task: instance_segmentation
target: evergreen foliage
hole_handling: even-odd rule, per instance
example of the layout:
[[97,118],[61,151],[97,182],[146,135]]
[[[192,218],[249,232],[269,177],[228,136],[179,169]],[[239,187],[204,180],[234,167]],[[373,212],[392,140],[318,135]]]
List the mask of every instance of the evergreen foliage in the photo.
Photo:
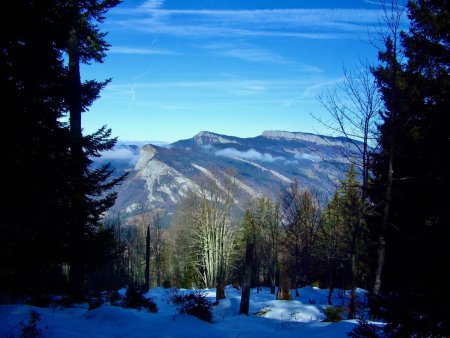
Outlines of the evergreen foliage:
[[[386,107],[383,116],[384,122],[380,127],[380,138],[382,149],[374,164],[375,181],[372,193],[373,200],[383,206],[388,172],[391,170],[393,178],[391,199],[390,222],[386,229],[378,229],[386,232],[386,261],[383,272],[384,293],[378,300],[380,315],[387,321],[386,332],[389,336],[449,336],[450,324],[448,317],[450,296],[448,275],[442,272],[442,268],[450,264],[450,256],[447,246],[450,241],[449,194],[450,182],[445,157],[450,151],[449,117],[450,105],[450,58],[450,20],[447,1],[437,1],[421,0],[408,2],[408,14],[411,24],[409,31],[402,33],[401,40],[404,62],[394,59],[392,39],[387,40],[384,53],[380,53],[381,65],[374,69]],[[389,168],[389,158],[394,160]]]
[[178,306],[178,310],[180,314],[187,314],[192,315],[198,318],[207,322],[212,322],[213,317],[212,308],[212,304],[204,292],[198,291],[187,294],[183,294],[177,289],[173,289],[170,298],[170,302]]
[[29,319],[27,324],[23,323],[21,325],[22,329],[21,330],[21,338],[35,338],[41,336],[43,330],[39,328],[38,327],[39,324],[41,320],[41,315],[37,312],[33,310],[32,309],[29,313]]
[[[60,51],[52,45],[54,26],[51,21],[54,17],[47,1],[29,3],[23,0],[9,4],[9,16],[15,24],[12,28],[6,26],[6,21],[2,21],[1,33],[0,68],[0,84],[10,123],[2,123],[2,143],[8,145],[2,155],[4,163],[8,163],[8,177],[2,186],[0,194],[0,261],[0,289],[20,293],[28,289],[46,288],[47,282],[51,283],[50,278],[37,277],[43,269],[51,269],[52,264],[60,263],[65,239],[64,226],[66,220],[64,206],[67,200],[65,176],[60,172],[67,160],[67,127],[58,120],[65,113],[64,98],[64,82],[65,72]],[[29,59],[32,54],[35,60]]]
[[321,208],[319,199],[317,193],[311,192],[307,190],[302,190],[297,181],[283,191],[280,198],[280,207],[283,231],[284,232],[283,241],[284,242],[283,249],[286,253],[285,262],[291,274],[292,280],[292,287],[296,289],[301,286],[310,284],[311,282],[314,253],[314,249],[318,236],[318,232],[320,224],[320,218]]
[[[115,194],[106,192],[124,178],[111,178],[112,170],[107,166],[91,171],[92,158],[100,156],[100,152],[111,149],[116,140],[110,138],[111,131],[104,126],[95,133],[87,136],[81,135],[81,114],[78,123],[72,116],[73,106],[79,106],[79,113],[86,111],[109,80],[101,82],[91,80],[84,83],[79,82],[79,96],[75,97],[72,63],[65,67],[63,57],[68,49],[72,28],[79,23],[79,47],[77,52],[81,61],[101,61],[108,46],[95,21],[102,22],[104,13],[119,1],[30,1],[21,0],[8,4],[8,13],[14,23],[14,27],[2,27],[0,59],[0,84],[5,97],[5,106],[9,107],[10,125],[3,124],[2,133],[6,147],[5,162],[11,166],[10,175],[0,194],[1,213],[0,236],[0,289],[7,292],[20,293],[55,291],[66,292],[67,270],[74,276],[74,256],[83,268],[77,276],[80,288],[84,284],[87,265],[94,266],[111,254],[110,249],[97,243],[112,243],[112,233],[99,229],[102,214],[114,203]],[[60,122],[70,113],[70,123]],[[74,138],[74,128],[79,131],[78,138]]]
[[252,272],[251,285],[259,288],[263,282],[266,285],[270,283],[271,293],[275,294],[276,281],[279,268],[279,260],[281,245],[280,246],[282,230],[281,232],[280,210],[278,202],[264,196],[260,196],[252,201],[248,209],[244,212],[242,227],[242,236],[243,250],[244,252],[246,243],[254,243],[254,253],[252,263]]
[[124,301],[123,306],[127,308],[132,308],[140,310],[143,307],[147,309],[150,313],[156,313],[158,310],[156,303],[154,303],[152,299],[146,298],[144,296],[145,291],[141,288],[135,287],[130,285],[127,289]]
[[335,306],[328,306],[324,311],[324,313],[326,317],[325,322],[337,322],[342,320],[343,319],[342,314],[344,312],[344,308],[341,306],[333,307]]

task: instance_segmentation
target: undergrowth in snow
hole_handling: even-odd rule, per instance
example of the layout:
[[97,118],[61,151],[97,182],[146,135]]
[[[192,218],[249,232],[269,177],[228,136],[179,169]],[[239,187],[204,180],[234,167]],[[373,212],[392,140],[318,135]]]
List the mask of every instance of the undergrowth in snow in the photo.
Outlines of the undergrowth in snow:
[[[0,338],[20,337],[23,327],[28,323],[31,311],[38,313],[40,319],[36,324],[37,332],[44,337],[119,337],[176,338],[181,337],[204,338],[285,337],[345,337],[357,324],[357,320],[343,320],[335,323],[325,322],[324,310],[328,307],[327,302],[328,290],[306,287],[299,289],[300,296],[291,301],[277,301],[268,288],[264,288],[259,292],[255,289],[251,289],[250,306],[250,316],[239,315],[240,291],[231,287],[226,287],[226,298],[213,307],[212,324],[186,314],[180,314],[178,306],[170,301],[174,290],[155,287],[143,295],[157,303],[158,313],[152,313],[142,310],[121,308],[106,302],[98,308],[90,310],[87,304],[63,308],[59,307],[40,308],[21,304],[0,305]],[[337,289],[332,298],[333,306],[345,305],[348,301],[348,293],[340,297]],[[206,289],[201,292],[213,303],[215,299],[215,289]],[[361,305],[365,299],[365,290],[358,290],[358,299]],[[182,289],[177,292],[186,295],[195,291]],[[126,290],[119,290],[119,294],[124,295]]]

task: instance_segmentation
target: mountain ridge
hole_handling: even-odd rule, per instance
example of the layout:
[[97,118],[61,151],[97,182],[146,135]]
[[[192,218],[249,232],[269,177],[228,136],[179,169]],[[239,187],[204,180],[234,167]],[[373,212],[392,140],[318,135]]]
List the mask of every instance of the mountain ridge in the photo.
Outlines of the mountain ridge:
[[339,147],[353,147],[352,143],[345,139],[308,133],[267,130],[255,137],[243,138],[206,131],[201,131],[191,138],[177,141],[167,145],[145,144],[139,150],[139,155],[134,153],[137,159],[134,166],[128,168],[129,178],[117,189],[118,197],[113,209],[128,213],[143,209],[160,208],[174,210],[178,204],[186,195],[188,191],[196,189],[196,180],[203,176],[219,175],[219,179],[225,179],[232,171],[240,197],[239,202],[243,205],[246,201],[259,195],[275,196],[285,185],[298,181],[303,187],[316,190],[325,195],[331,195],[338,181],[342,176],[342,172],[324,159],[336,156]]

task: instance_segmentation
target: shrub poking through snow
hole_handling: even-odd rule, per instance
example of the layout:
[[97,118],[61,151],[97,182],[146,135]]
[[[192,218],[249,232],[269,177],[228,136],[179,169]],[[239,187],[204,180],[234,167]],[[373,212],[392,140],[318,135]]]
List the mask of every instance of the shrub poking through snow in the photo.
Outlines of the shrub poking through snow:
[[383,336],[383,327],[371,323],[364,319],[358,321],[358,326],[355,327],[352,331],[347,334],[349,337],[356,338],[378,338]]
[[127,308],[141,309],[142,307],[145,308],[151,312],[154,313],[158,312],[158,309],[156,303],[154,303],[152,299],[143,297],[144,291],[141,289],[136,287],[130,286],[127,290],[124,301],[124,307]]
[[41,335],[41,331],[42,330],[37,327],[41,319],[41,315],[37,312],[33,310],[29,312],[29,319],[27,324],[22,323],[21,325],[22,329],[20,338],[33,338],[38,337]]
[[272,310],[269,307],[265,306],[264,307],[257,311],[253,313],[254,315],[263,317],[266,313],[270,312]]
[[89,294],[88,301],[88,310],[93,310],[103,305],[105,301],[104,298],[103,294],[101,292],[97,291],[98,292],[93,292]]
[[211,301],[207,298],[205,293],[200,291],[196,291],[192,293],[186,294],[180,293],[178,289],[172,289],[169,299],[170,302],[178,306],[179,312],[181,314],[187,314],[192,315],[198,318],[207,322],[212,322],[213,315],[212,314],[212,305]]
[[342,306],[336,306],[338,307],[330,306],[324,310],[324,313],[326,317],[325,322],[337,322],[342,320],[342,316],[344,309]]
[[116,306],[121,306],[122,302],[122,298],[118,291],[116,290],[111,290],[106,293],[106,300],[110,302],[111,305]]
[[93,310],[98,308],[104,304],[104,302],[102,298],[94,297],[90,298],[89,297],[88,306],[88,310]]

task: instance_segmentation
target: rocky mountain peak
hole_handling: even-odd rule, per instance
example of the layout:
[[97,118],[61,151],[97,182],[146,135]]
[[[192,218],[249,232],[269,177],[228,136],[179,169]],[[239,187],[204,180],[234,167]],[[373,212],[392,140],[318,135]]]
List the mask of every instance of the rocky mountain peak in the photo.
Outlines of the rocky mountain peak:
[[202,131],[194,136],[194,140],[196,144],[201,145],[215,144],[232,143],[238,143],[227,136],[214,133],[207,131]]
[[143,169],[152,158],[156,155],[157,151],[155,147],[149,144],[142,146],[140,150],[140,156],[135,166],[135,170],[139,170]]

